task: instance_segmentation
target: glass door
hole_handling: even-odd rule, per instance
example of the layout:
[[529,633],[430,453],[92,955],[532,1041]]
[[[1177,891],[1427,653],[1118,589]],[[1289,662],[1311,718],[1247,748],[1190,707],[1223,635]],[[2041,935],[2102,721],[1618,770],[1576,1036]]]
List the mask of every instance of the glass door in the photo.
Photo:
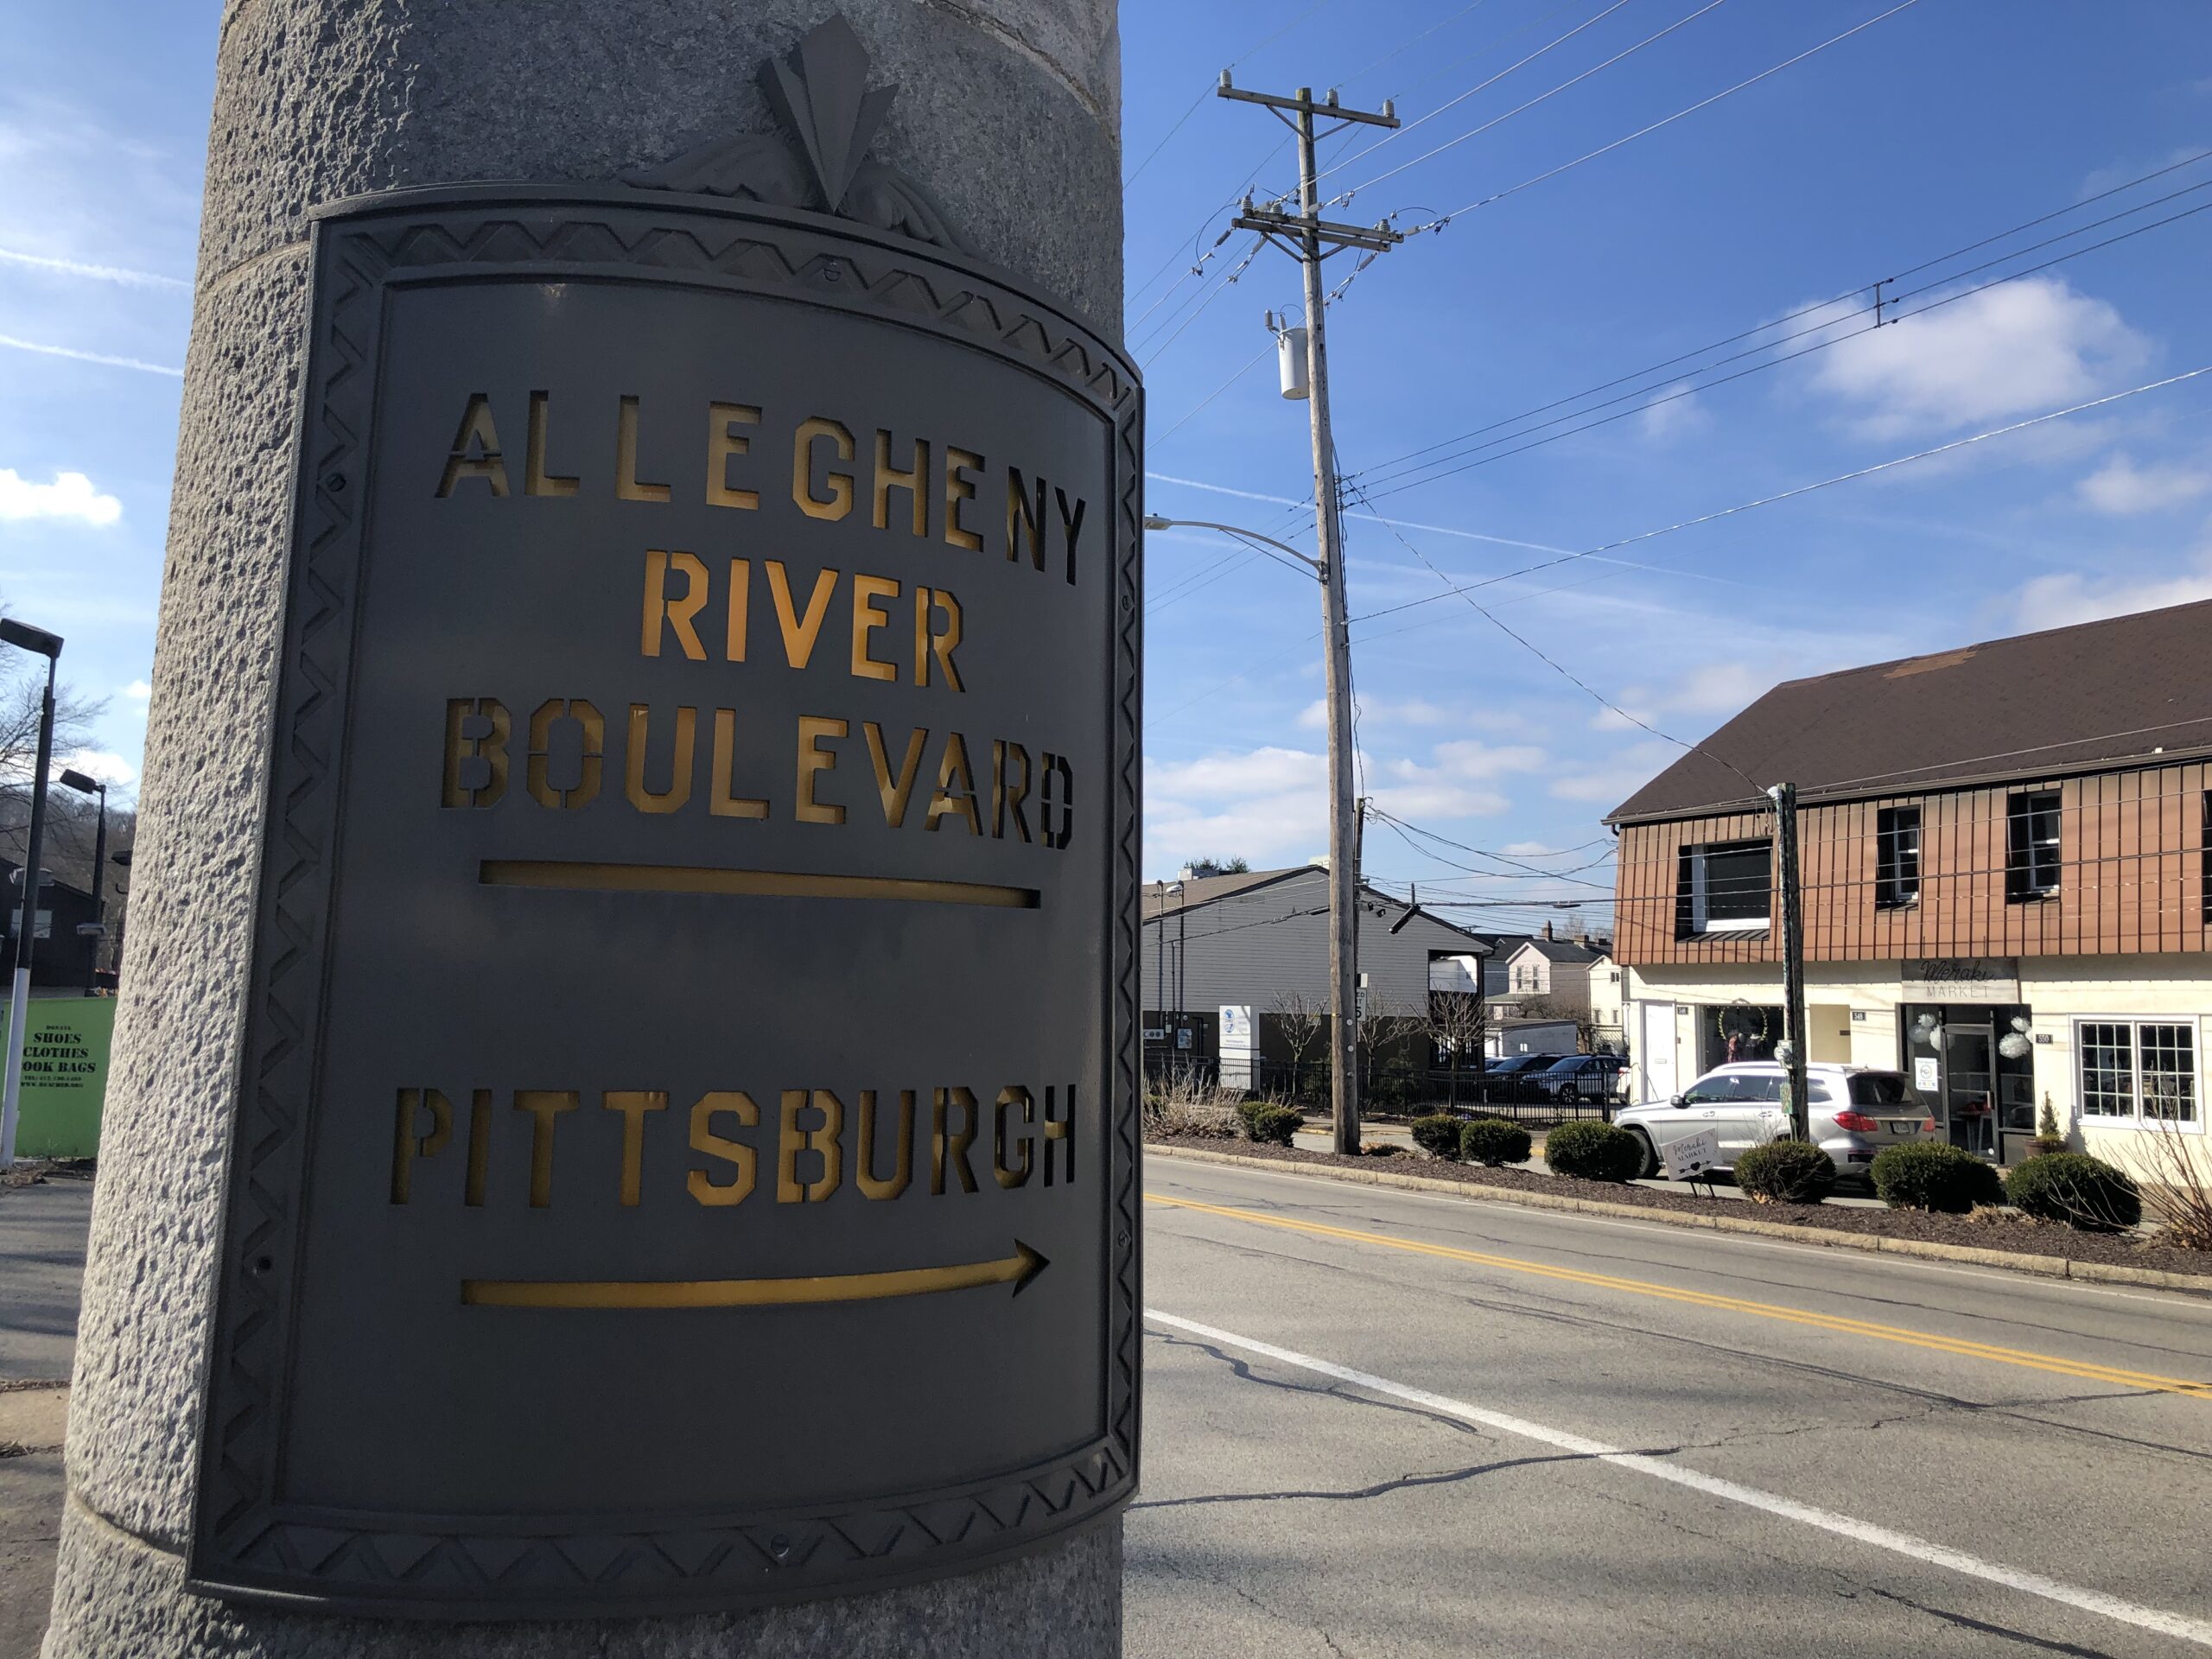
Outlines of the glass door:
[[1994,1032],[1990,1025],[1947,1024],[1942,1032],[1941,1068],[1944,1102],[1953,1143],[1979,1156],[1993,1159],[1997,1150],[1994,1106]]

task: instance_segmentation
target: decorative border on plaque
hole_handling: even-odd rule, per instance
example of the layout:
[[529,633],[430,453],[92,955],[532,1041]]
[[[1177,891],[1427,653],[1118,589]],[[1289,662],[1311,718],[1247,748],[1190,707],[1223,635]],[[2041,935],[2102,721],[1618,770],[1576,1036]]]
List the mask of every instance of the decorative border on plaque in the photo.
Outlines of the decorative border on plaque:
[[[817,213],[648,190],[553,187],[480,187],[401,192],[334,205],[317,215],[308,367],[296,460],[295,518],[254,944],[229,1165],[188,1583],[202,1593],[372,1611],[410,1608],[459,1617],[568,1617],[732,1608],[894,1585],[986,1565],[1046,1543],[1126,1503],[1137,1484],[1139,1370],[1138,895],[1142,476],[1141,383],[1127,359],[1080,321],[974,260]],[[1110,421],[1116,501],[1110,759],[1119,790],[1111,820],[1109,1004],[1106,1434],[1071,1454],[947,1497],[814,1513],[781,1512],[624,1530],[475,1531],[461,1516],[374,1516],[294,1510],[276,1499],[279,1397],[289,1363],[309,1106],[315,1096],[362,547],[360,452],[371,424],[385,284],[458,276],[595,276],[774,296],[897,322],[982,350],[1058,382]]]

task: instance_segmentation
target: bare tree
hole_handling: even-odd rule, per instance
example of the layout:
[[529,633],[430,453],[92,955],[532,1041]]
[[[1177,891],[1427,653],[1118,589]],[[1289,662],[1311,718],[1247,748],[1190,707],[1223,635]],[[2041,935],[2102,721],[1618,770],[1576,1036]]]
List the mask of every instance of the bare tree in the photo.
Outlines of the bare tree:
[[[0,783],[27,785],[35,761],[45,683],[43,671],[0,662]],[[91,723],[105,710],[104,701],[85,698],[66,685],[57,687],[53,749],[57,757],[84,747],[89,737]]]
[[1294,1096],[1302,1092],[1302,1073],[1306,1054],[1321,1039],[1326,1021],[1326,1007],[1299,989],[1278,991],[1269,1007],[1284,1041],[1290,1052],[1293,1071],[1291,1093]]
[[2145,1135],[2137,1138],[2137,1160],[2142,1177],[2140,1190],[2143,1206],[2163,1224],[2159,1241],[2212,1252],[2212,1154],[2207,1154],[2203,1135],[2192,1127],[2183,1112],[2194,1113],[2194,1106],[2169,1099],[2145,1101]]
[[1416,1077],[1404,1049],[1409,1041],[1422,1033],[1427,1020],[1421,1009],[1375,997],[1366,998],[1366,1008],[1357,1020],[1359,1046],[1368,1073],[1367,1095],[1386,1108],[1395,1103],[1391,1097],[1403,1088],[1416,1093],[1425,1092],[1427,1083],[1427,1067],[1423,1065]]
[[1478,992],[1431,991],[1425,1031],[1429,1039],[1449,1055],[1449,1104],[1458,1106],[1458,1085],[1464,1057],[1471,1054],[1476,1058],[1478,1077],[1481,1069],[1483,1052],[1489,1028],[1489,1009],[1485,999]]
[[1594,1052],[1599,1028],[1591,1009],[1547,996],[1532,996],[1519,1000],[1520,1018],[1573,1023],[1576,1032],[1578,1049],[1584,1052]]

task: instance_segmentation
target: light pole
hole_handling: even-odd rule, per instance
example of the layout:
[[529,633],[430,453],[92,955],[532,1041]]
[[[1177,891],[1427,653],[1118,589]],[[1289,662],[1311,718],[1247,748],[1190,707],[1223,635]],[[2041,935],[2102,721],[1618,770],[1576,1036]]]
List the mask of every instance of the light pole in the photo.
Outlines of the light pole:
[[85,993],[87,997],[96,995],[99,956],[105,936],[105,877],[106,838],[105,803],[106,784],[73,769],[63,769],[57,780],[65,786],[83,794],[99,793],[95,850],[92,868],[92,895],[94,909],[91,927],[93,943],[87,966]]
[[1313,571],[1320,584],[1330,667],[1326,702],[1331,810],[1330,915],[1331,957],[1330,984],[1332,1141],[1336,1151],[1357,1154],[1360,1142],[1361,1105],[1357,1041],[1357,827],[1347,810],[1353,779],[1348,663],[1339,658],[1348,645],[1343,625],[1343,584],[1328,564],[1273,537],[1226,524],[1148,516],[1143,522],[1147,531],[1179,527],[1208,529],[1280,550]]
[[44,657],[48,664],[35,768],[10,1007],[4,1092],[0,1094],[0,1168],[13,1167],[31,971],[34,955],[45,810],[55,707],[55,674],[63,641],[60,636],[9,618],[0,617],[0,641]]

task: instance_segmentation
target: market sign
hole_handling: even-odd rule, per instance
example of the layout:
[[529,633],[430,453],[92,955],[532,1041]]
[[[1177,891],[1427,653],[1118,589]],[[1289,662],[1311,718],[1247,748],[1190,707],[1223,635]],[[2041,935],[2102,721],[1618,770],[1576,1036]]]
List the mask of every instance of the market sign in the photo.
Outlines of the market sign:
[[2018,1001],[2018,958],[1938,958],[1905,960],[1901,966],[1900,1002],[1911,1003],[1980,1002],[2009,1004]]
[[[111,996],[32,997],[28,1005],[16,1149],[18,1157],[62,1160],[88,1159],[97,1156],[116,1004]],[[0,1004],[0,1046],[6,1043],[11,1010]]]
[[1138,383],[1118,353],[1047,300],[917,236],[689,194],[484,188],[358,204],[320,220],[294,557],[191,1577],[205,1591],[460,1618],[645,1613],[851,1591],[964,1569],[1051,1541],[1125,1502],[1135,1484]]

